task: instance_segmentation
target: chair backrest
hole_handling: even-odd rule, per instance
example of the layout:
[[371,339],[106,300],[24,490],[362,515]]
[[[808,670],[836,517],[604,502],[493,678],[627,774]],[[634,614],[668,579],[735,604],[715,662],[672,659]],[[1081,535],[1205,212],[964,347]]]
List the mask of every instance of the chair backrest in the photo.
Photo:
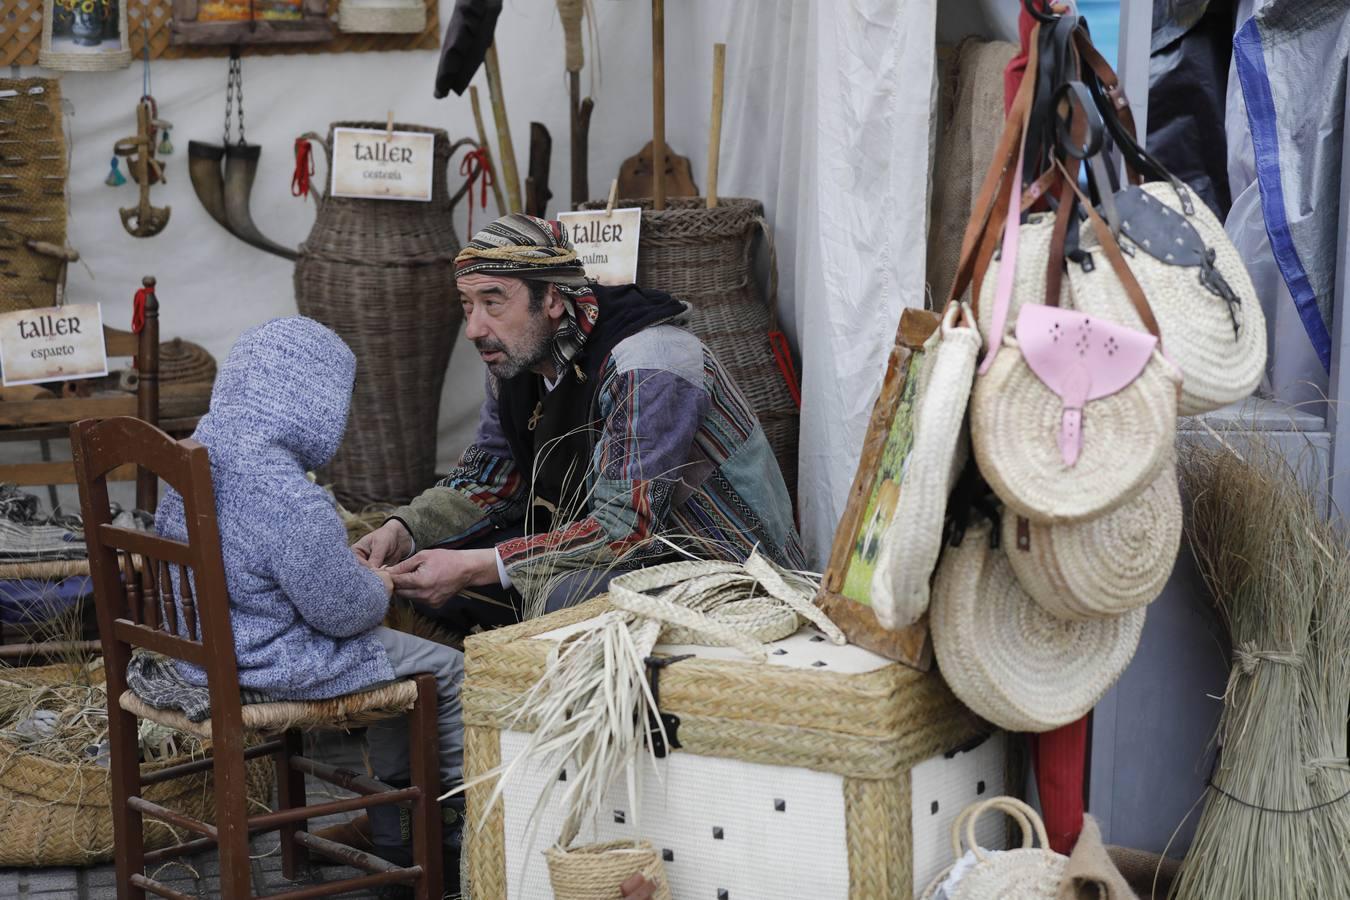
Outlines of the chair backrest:
[[[240,700],[228,595],[207,449],[192,439],[177,440],[138,418],[123,416],[108,419],[80,421],[71,426],[71,439],[111,704],[125,687],[126,666],[134,646],[199,665],[206,671],[212,704],[213,733],[239,733]],[[135,465],[159,478],[183,497],[187,542],[113,525],[107,486],[109,473],[124,465]]]

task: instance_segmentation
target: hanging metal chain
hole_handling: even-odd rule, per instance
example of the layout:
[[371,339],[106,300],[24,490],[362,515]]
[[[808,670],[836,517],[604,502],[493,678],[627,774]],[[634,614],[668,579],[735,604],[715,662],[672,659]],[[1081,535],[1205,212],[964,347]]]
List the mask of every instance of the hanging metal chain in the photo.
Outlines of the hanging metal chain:
[[246,143],[245,136],[242,80],[242,62],[236,47],[230,56],[227,80],[227,99],[225,113],[223,145],[228,146],[231,142],[232,118],[237,118],[239,134],[238,144],[242,145]]

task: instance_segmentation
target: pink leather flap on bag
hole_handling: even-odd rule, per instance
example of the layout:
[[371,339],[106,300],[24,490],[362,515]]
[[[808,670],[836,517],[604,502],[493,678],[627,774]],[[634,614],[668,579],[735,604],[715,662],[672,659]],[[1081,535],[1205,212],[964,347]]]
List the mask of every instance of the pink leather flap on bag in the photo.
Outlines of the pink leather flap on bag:
[[1087,402],[1109,396],[1125,388],[1141,375],[1158,341],[1153,335],[1075,311],[1038,304],[1027,304],[1020,309],[1015,332],[1024,360],[1042,383],[1062,399],[1062,412],[1059,445],[1064,462],[1070,467],[1076,463],[1082,444],[1082,412]]

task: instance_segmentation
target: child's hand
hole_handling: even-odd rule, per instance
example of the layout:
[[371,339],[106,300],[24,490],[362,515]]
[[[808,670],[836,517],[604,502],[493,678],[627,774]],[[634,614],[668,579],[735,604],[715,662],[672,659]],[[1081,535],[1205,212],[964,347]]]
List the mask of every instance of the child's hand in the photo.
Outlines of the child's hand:
[[394,584],[392,576],[388,570],[383,568],[373,570],[378,577],[379,577],[384,587],[387,598],[392,596],[394,589]]

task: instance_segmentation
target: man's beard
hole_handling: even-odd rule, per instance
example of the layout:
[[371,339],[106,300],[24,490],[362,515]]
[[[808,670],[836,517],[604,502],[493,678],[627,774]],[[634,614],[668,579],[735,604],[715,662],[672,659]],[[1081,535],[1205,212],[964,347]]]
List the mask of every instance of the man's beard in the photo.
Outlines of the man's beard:
[[531,331],[523,336],[518,346],[511,348],[499,342],[490,340],[475,341],[475,345],[479,352],[500,352],[503,359],[487,364],[489,372],[500,380],[511,379],[524,372],[535,369],[548,360],[551,354],[552,333],[544,315],[533,321]]

